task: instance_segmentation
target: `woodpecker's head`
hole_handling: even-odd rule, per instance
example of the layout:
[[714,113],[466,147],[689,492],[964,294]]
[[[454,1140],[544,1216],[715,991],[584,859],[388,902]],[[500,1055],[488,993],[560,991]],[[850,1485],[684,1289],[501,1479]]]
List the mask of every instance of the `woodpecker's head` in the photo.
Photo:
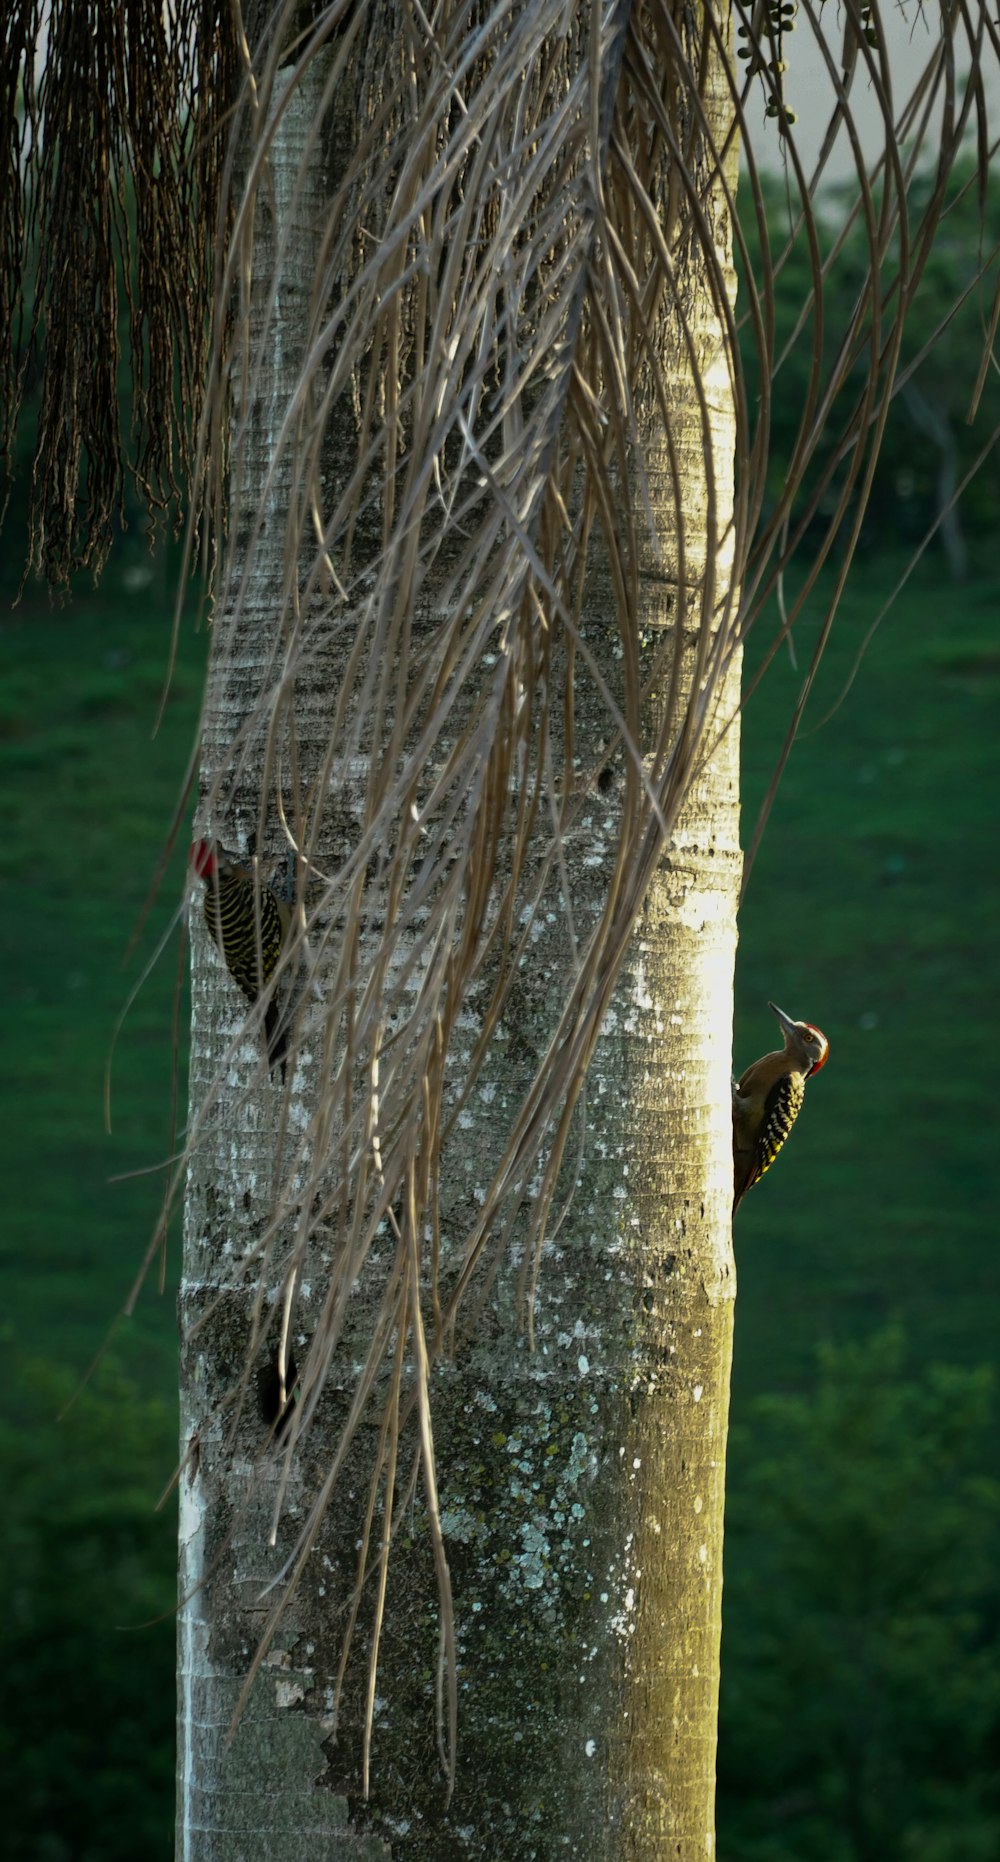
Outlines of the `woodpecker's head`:
[[189,867],[195,876],[208,882],[215,876],[219,866],[214,844],[202,839],[192,845],[189,856]]
[[776,1016],[785,1038],[785,1051],[801,1073],[808,1077],[821,1069],[829,1057],[829,1043],[820,1030],[808,1022],[791,1020],[774,1002],[769,1002],[769,1007]]

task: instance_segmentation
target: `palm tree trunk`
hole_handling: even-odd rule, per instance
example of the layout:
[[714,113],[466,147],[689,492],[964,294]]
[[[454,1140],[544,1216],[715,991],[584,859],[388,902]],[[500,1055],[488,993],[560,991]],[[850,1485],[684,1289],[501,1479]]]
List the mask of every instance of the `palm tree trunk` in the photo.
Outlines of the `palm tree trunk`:
[[[322,1127],[322,1041],[305,1037],[286,1106],[248,1036],[226,1060],[226,1037],[246,1010],[203,935],[194,933],[193,1144],[185,1224],[179,1858],[309,1859],[586,1856],[589,1862],[651,1862],[713,1853],[724,1468],[733,1300],[729,1067],[738,856],[738,656],[730,649],[734,416],[725,360],[724,312],[691,252],[689,211],[673,224],[674,286],[649,316],[670,392],[668,432],[657,396],[636,383],[637,434],[648,492],[633,639],[647,675],[643,743],[671,718],[670,755],[690,754],[693,771],[607,1005],[563,1161],[540,1261],[522,1246],[542,1177],[522,1184],[521,1205],[462,1309],[426,1325],[438,1507],[448,1570],[444,1591],[413,1409],[358,1429],[312,1552],[230,1738],[226,1736],[304,1514],[333,1459],[357,1381],[356,1346],[410,1266],[392,1234],[371,1252],[309,1433],[289,1469],[256,1406],[257,1378],[273,1360],[285,1260],[270,1227],[293,1133]],[[331,631],[303,702],[266,737],[281,683],[273,618],[288,611],[290,585],[281,482],[268,477],[278,419],[299,381],[294,277],[302,277],[320,195],[292,194],[280,176],[318,112],[306,90],[273,145],[274,226],[300,225],[303,244],[276,299],[254,300],[263,373],[236,397],[247,440],[235,486],[233,536],[245,536],[263,512],[250,591],[220,603],[205,725],[202,801],[220,838],[264,842],[278,761],[293,755],[304,786],[325,756],[324,713],[346,684],[353,639]],[[554,663],[585,652],[571,746],[565,717],[549,718],[552,755],[590,772],[585,802],[561,842],[556,892],[564,907],[538,916],[477,1088],[456,1113],[436,1197],[442,1285],[461,1272],[463,1242],[504,1149],[509,1123],[545,1056],[576,949],[601,922],[625,837],[635,829],[636,772],[609,733],[601,685],[616,686],[618,593],[599,545],[592,546],[577,649],[563,641],[525,702],[544,708],[560,685]],[[711,144],[724,145],[733,111],[721,58],[709,35],[692,60],[703,71],[702,110],[661,82],[731,292],[729,211]],[[354,1594],[371,1466],[393,1502],[392,1550]],[[295,1350],[321,1331],[331,1260],[317,1231],[294,1311]],[[361,813],[372,767],[355,756],[332,765],[327,858],[336,859],[336,825]],[[458,1735],[450,1793],[437,1758],[451,1767],[447,1707],[440,1709],[440,1626],[451,1590]],[[474,990],[453,1039],[459,1063],[481,1036]],[[373,917],[359,929],[357,971],[375,964],[383,926]],[[259,208],[254,278],[270,278],[267,205]],[[539,818],[531,857],[540,873],[552,850],[552,820]],[[397,1326],[386,1333],[385,1361],[418,1345]],[[343,1629],[357,1601],[357,1627],[342,1676]],[[389,1536],[385,1500],[374,1506],[374,1542]],[[381,1623],[376,1685],[371,1685],[374,1625]],[[365,1722],[370,1719],[371,1765],[364,1794]],[[220,1064],[231,1084],[210,1098]]]

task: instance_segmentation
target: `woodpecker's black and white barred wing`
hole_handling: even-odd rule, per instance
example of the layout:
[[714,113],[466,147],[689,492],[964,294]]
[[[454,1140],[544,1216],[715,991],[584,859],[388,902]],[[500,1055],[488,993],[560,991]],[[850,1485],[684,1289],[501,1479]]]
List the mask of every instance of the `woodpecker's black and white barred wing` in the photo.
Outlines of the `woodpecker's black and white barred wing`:
[[[771,1166],[788,1137],[800,1110],[804,1096],[804,1080],[798,1073],[786,1072],[777,1078],[767,1094],[763,1120],[753,1145],[744,1149],[734,1146],[734,1210],[748,1190],[756,1184]],[[737,1099],[740,1088],[736,1087]]]

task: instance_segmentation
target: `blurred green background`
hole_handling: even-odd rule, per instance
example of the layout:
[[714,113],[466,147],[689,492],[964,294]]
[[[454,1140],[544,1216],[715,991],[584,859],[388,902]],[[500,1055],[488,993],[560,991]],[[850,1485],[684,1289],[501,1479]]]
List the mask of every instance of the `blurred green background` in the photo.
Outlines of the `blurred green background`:
[[[736,1239],[739,1274],[720,1754],[719,1856],[726,1862],[991,1862],[1000,1854],[1000,1576],[993,1366],[999,1309],[996,1213],[997,798],[1000,668],[997,462],[990,460],[943,548],[932,549],[869,641],[871,626],[940,503],[944,452],[966,461],[998,419],[993,383],[979,429],[966,429],[961,347],[978,356],[977,328],[952,328],[947,354],[913,376],[924,402],[895,411],[860,547],[807,714],[754,868],[742,917],[734,1059],[738,1071],[773,1041],[767,998],[823,1027],[832,1047],[785,1156],[740,1211]],[[2,1147],[4,1289],[0,1462],[11,1586],[0,1624],[5,1853],[15,1862],[163,1862],[172,1855],[174,1517],[170,1499],[155,1510],[175,1464],[175,1238],[159,1294],[156,1273],[87,1383],[80,1384],[124,1300],[155,1225],[171,1146],[172,1038],[183,849],[175,856],[128,963],[195,735],[206,638],[186,623],[161,727],[152,734],[166,677],[175,553],[148,556],[133,522],[97,591],[82,585],[61,608],[33,586],[12,606],[23,547],[19,480],[5,532],[0,631],[0,770],[7,799],[1,932],[8,1004]],[[782,647],[746,709],[744,838],[748,840],[821,620],[829,580],[809,602],[795,635],[798,669]],[[956,215],[934,286],[941,304],[973,260],[978,235]],[[118,1014],[163,933],[169,942],[127,1015],[113,1054],[111,1135],[104,1130],[103,1075]],[[803,388],[791,359],[776,396],[775,487]],[[766,621],[750,644],[751,673],[774,629]],[[941,442],[928,440],[927,398]]]

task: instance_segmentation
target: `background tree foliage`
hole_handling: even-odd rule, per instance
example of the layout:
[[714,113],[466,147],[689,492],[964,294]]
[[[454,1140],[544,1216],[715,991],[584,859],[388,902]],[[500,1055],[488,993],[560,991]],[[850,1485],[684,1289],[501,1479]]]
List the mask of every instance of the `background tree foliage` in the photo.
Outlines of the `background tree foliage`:
[[1000,1482],[986,1469],[995,1410],[991,1370],[908,1364],[900,1329],[877,1333],[864,1343],[821,1347],[816,1384],[808,1392],[758,1397],[732,1438],[733,1486],[727,1524],[729,1626],[720,1743],[725,1850],[750,1862],[856,1862],[881,1855],[932,1862],[995,1857],[1000,1841],[1000,1784],[995,1761],[1000,1728],[1000,1631],[998,1582]]
[[[862,548],[915,547],[933,535],[956,580],[966,572],[966,540],[990,520],[1000,498],[1000,386],[995,367],[987,370],[977,397],[970,359],[981,354],[992,316],[996,251],[1000,242],[1000,192],[994,175],[982,186],[972,154],[959,161],[947,180],[943,210],[905,322],[892,408],[879,450],[862,530]],[[825,279],[821,319],[813,294],[813,258],[806,229],[781,178],[767,174],[762,188],[769,249],[776,254],[775,353],[767,479],[770,508],[785,488],[817,352],[825,375],[832,367],[870,274],[870,242],[851,183],[831,185],[817,199],[817,222]],[[795,495],[796,510],[817,505],[804,543],[822,539],[846,471],[839,421],[819,441]],[[881,339],[869,316],[855,343],[845,399],[859,405],[868,379],[871,343]],[[760,222],[743,208],[743,277],[758,274],[761,258]],[[760,391],[760,354],[748,318],[741,324],[743,360],[752,394]],[[910,184],[907,198],[914,225],[928,210],[932,177],[921,171]],[[882,262],[882,300],[892,306],[899,266],[898,254],[890,250]]]

